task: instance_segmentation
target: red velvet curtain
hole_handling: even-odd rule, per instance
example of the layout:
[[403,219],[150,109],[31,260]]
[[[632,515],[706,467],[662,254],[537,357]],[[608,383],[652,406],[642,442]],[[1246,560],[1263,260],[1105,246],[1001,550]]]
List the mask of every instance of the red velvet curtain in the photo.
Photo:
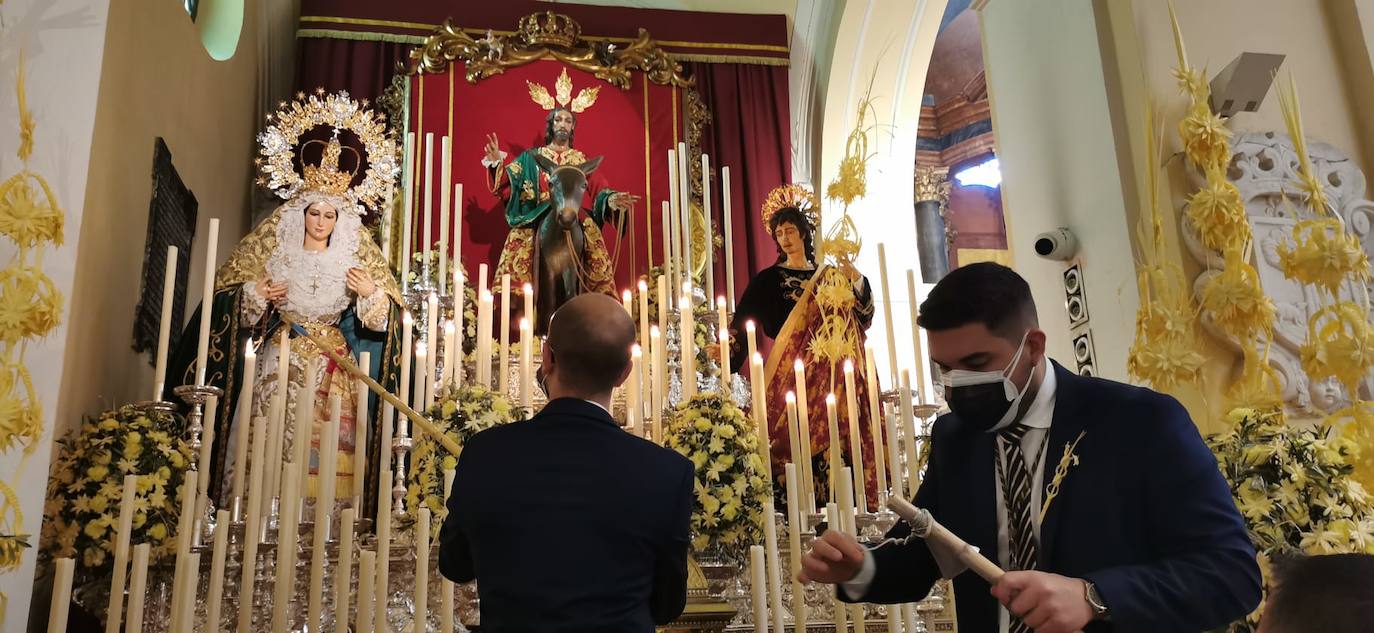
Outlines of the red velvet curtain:
[[345,90],[356,99],[366,99],[373,104],[389,85],[396,72],[397,63],[408,59],[409,53],[415,46],[411,44],[380,41],[325,38],[298,38],[297,89],[308,93],[321,87],[330,92]]
[[[776,187],[791,182],[790,164],[791,150],[787,68],[779,66],[695,62],[687,64],[696,82],[696,88],[713,117],[702,138],[703,151],[711,156],[712,166],[727,165],[731,167],[731,211],[735,239],[724,246],[733,250],[735,264],[734,281],[736,298],[741,294],[753,273],[774,264],[777,259],[777,246],[761,222],[759,209],[769,192]],[[723,206],[719,199],[713,201],[714,225],[721,231]],[[717,279],[725,279],[724,258],[723,254],[715,258]],[[718,193],[721,187],[713,185]]]

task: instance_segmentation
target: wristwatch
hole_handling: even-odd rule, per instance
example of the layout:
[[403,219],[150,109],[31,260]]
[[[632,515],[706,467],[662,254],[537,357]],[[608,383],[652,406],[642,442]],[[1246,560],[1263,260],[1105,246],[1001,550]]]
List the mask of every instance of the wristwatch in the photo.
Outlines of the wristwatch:
[[1109,609],[1101,597],[1094,583],[1088,581],[1084,581],[1085,589],[1085,599],[1093,611],[1095,620],[1110,620],[1110,613]]

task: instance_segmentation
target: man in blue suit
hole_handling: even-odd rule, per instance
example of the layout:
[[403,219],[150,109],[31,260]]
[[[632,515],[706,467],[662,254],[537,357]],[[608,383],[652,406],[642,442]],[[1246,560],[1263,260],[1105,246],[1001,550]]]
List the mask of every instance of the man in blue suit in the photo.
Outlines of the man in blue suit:
[[[943,277],[922,305],[919,325],[927,330],[931,359],[938,365],[951,413],[935,421],[929,464],[914,503],[1009,572],[993,586],[970,572],[954,578],[959,627],[962,633],[1193,632],[1220,627],[1251,612],[1260,601],[1260,576],[1253,548],[1224,478],[1184,408],[1171,398],[1146,389],[1077,375],[1048,360],[1028,284],[1009,268],[989,263],[964,266]],[[887,535],[892,539],[870,550],[836,530],[824,533],[804,560],[803,579],[837,584],[842,600],[900,604],[923,599],[943,571],[928,546],[901,523]],[[959,572],[945,563],[947,576]]]
[[694,467],[685,457],[621,430],[608,412],[612,391],[628,377],[636,327],[619,303],[603,294],[586,294],[570,300],[554,314],[542,359],[542,377],[551,402],[533,419],[487,430],[474,436],[461,453],[442,531],[439,564],[442,574],[454,582],[478,581],[483,632],[648,632],[675,619],[685,607],[690,516],[693,502]]

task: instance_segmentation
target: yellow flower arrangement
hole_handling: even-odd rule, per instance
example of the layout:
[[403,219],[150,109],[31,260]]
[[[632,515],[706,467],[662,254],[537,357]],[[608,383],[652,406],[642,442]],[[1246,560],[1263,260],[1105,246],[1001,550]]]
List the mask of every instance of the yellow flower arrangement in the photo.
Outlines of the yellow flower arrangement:
[[417,435],[413,441],[405,502],[410,525],[418,519],[418,511],[422,504],[431,511],[432,530],[439,529],[445,512],[444,499],[444,471],[455,467],[463,446],[471,437],[484,430],[519,420],[519,411],[507,397],[492,390],[473,384],[442,392],[432,407],[425,412],[425,416],[460,447],[459,454],[451,454],[428,434]]
[[135,510],[142,520],[135,519],[131,540],[134,544],[149,542],[155,559],[170,554],[175,546],[168,533],[177,522],[185,467],[193,457],[193,451],[180,436],[184,422],[174,414],[124,407],[84,421],[77,433],[57,440],[58,452],[48,484],[45,520],[41,535],[42,550],[53,558],[75,556],[86,573],[97,574],[109,565],[125,475],[136,475]]
[[670,414],[665,427],[665,445],[690,459],[696,467],[695,500],[692,518],[693,549],[698,552],[717,547],[727,554],[737,556],[746,551],[748,546],[760,542],[762,535],[764,502],[772,492],[759,448],[758,437],[752,421],[732,401],[717,392],[701,394],[677,406]]
[[[1364,487],[1352,478],[1352,443],[1336,435],[1326,424],[1313,429],[1287,425],[1280,409],[1236,408],[1227,415],[1233,430],[1206,438],[1216,456],[1257,549],[1265,575],[1266,593],[1270,587],[1266,561],[1281,553],[1300,551],[1312,554],[1351,552],[1374,553],[1374,507]],[[1258,610],[1245,621],[1232,624],[1230,631],[1251,631],[1257,624]]]
[[1340,439],[1352,448],[1354,471],[1352,477],[1363,485],[1367,489],[1374,490],[1374,401],[1356,401],[1350,406],[1330,414],[1324,422],[1331,427],[1340,429]]

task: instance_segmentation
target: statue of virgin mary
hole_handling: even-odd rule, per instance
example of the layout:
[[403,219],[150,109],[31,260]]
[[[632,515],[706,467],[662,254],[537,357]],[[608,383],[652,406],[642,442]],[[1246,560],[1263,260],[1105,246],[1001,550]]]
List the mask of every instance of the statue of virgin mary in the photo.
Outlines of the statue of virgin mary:
[[[366,351],[370,359],[369,373],[387,388],[393,390],[400,357],[401,295],[395,277],[363,221],[365,205],[383,202],[395,174],[394,144],[379,117],[361,110],[344,92],[284,107],[261,137],[264,179],[285,202],[243,239],[216,273],[207,382],[226,391],[213,418],[214,443],[209,471],[212,498],[228,497],[236,444],[248,441],[247,429],[239,428],[244,354],[249,344],[257,352],[250,418],[284,415],[282,451],[290,451],[296,441],[308,441],[310,495],[317,489],[320,423],[329,420],[331,396],[342,400],[335,488],[340,497],[352,496],[355,477],[365,476],[364,499],[374,500],[379,451],[375,397],[364,420],[356,419],[358,382],[311,341],[288,326],[292,322],[343,355],[357,359]],[[295,171],[295,141],[322,118],[335,129],[330,141],[309,141],[299,149],[303,165],[314,146],[322,148],[317,163]],[[340,129],[350,129],[365,145],[370,163],[361,185],[352,185],[363,164],[363,155],[339,141]],[[292,437],[300,398],[310,398],[310,438]],[[175,367],[186,367],[183,377],[194,378],[194,336],[184,337]],[[354,454],[366,450],[367,473],[354,473]],[[355,446],[357,425],[366,425],[367,446]],[[311,362],[320,368],[312,384],[305,383]],[[195,332],[203,305],[186,329]],[[287,354],[287,376],[281,376],[281,354]],[[346,153],[354,159],[350,169],[340,167]],[[276,400],[283,384],[286,390],[284,407]]]

